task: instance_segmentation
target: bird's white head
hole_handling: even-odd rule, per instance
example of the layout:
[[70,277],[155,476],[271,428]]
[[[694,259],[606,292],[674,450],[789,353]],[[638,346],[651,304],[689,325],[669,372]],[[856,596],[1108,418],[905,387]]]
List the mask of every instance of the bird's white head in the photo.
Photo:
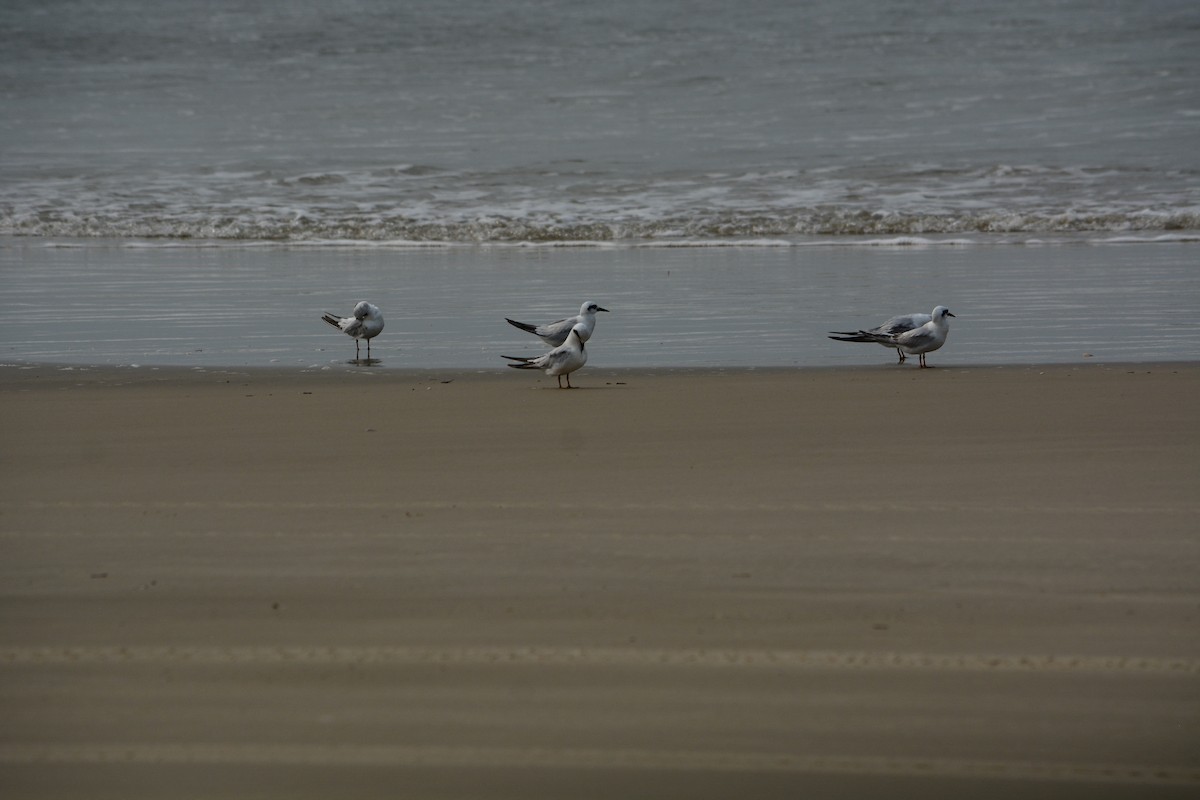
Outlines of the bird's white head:
[[580,348],[583,348],[586,334],[587,334],[587,326],[582,323],[578,323],[573,326],[568,338],[573,337],[576,342],[578,342]]
[[354,308],[353,313],[354,317],[361,320],[370,316],[373,312],[377,311],[372,304],[366,301],[360,301]]
[[947,307],[938,305],[933,311],[931,316],[934,321],[938,323],[941,323],[945,321],[946,317],[955,317],[956,315],[951,312]]
[[597,312],[608,312],[609,310],[600,306],[593,301],[587,301],[581,306],[580,313],[581,316],[593,315]]

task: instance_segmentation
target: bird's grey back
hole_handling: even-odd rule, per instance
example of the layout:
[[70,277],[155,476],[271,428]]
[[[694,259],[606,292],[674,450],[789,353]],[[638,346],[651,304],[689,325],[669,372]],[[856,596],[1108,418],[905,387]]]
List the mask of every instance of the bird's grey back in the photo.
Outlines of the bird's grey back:
[[888,335],[898,335],[922,326],[931,321],[931,315],[920,313],[896,316],[886,321],[872,332],[882,333]]

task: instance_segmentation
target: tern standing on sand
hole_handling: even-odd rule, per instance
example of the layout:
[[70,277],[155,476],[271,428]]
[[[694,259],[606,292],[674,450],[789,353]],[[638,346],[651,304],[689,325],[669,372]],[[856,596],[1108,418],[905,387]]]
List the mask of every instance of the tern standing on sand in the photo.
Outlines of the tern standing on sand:
[[[548,375],[557,376],[559,388],[573,388],[570,383],[569,374],[584,366],[587,360],[587,354],[584,344],[584,333],[587,327],[582,323],[578,323],[569,330],[563,344],[537,357],[530,358],[506,356],[501,357],[520,363],[509,364],[508,366],[518,369],[542,369]],[[568,379],[565,387],[562,382],[564,376]]]
[[573,329],[579,328],[581,343],[589,340],[596,325],[596,312],[608,312],[608,310],[591,301],[583,303],[577,316],[562,319],[542,325],[533,325],[506,318],[507,322],[515,327],[538,336],[547,346],[556,347],[563,345]]
[[878,326],[865,331],[845,331],[841,332],[831,331],[828,338],[840,341],[857,342],[870,342],[879,344],[886,347],[896,349],[899,355],[899,363],[903,363],[906,359],[905,351],[888,338],[923,326],[933,318],[930,314],[918,313],[894,316]]
[[948,318],[956,316],[943,306],[937,306],[932,313],[930,321],[919,327],[902,333],[893,335],[871,334],[866,331],[858,332],[865,336],[873,336],[871,340],[897,347],[902,353],[919,356],[919,367],[927,368],[926,354],[941,348],[946,341],[949,329]]
[[356,361],[359,357],[359,340],[366,340],[368,349],[367,359],[370,359],[370,340],[379,334],[384,328],[384,321],[382,313],[378,307],[366,301],[362,301],[356,304],[350,317],[341,318],[327,312],[321,317],[325,322],[349,335],[355,339],[356,349]]
[[900,363],[906,360],[906,355],[918,355],[920,368],[927,367],[925,355],[943,346],[947,339],[949,328],[948,317],[956,317],[946,307],[938,305],[930,315],[914,314],[893,317],[876,328],[854,332],[834,332],[828,338],[840,341],[861,342],[871,342],[897,349]]

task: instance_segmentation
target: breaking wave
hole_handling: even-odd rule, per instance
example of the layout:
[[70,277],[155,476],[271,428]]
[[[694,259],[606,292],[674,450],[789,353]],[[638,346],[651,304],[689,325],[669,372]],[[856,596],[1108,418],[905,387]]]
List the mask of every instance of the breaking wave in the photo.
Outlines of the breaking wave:
[[1200,176],[1184,171],[1150,175],[1136,170],[1018,167],[955,170],[925,165],[875,172],[850,169],[644,175],[604,173],[576,165],[560,169],[466,172],[407,165],[388,169],[281,173],[266,171],[169,173],[115,172],[85,176],[32,176],[0,186],[0,235],[37,237],[299,242],[313,241],[451,243],[721,242],[795,237],[930,236],[997,234],[1159,233],[1200,230],[1200,206],[1195,199]]
[[605,219],[560,219],[552,216],[500,217],[439,221],[394,217],[347,216],[282,218],[248,212],[244,215],[191,215],[185,219],[159,215],[43,213],[23,218],[10,212],[0,213],[0,235],[58,238],[110,238],[300,242],[320,241],[446,243],[540,243],[756,239],[805,236],[930,236],[984,234],[1148,233],[1200,230],[1200,214],[1194,212],[1119,214],[1047,214],[992,212],[952,215],[826,210],[800,210],[784,214],[726,213],[647,220]]

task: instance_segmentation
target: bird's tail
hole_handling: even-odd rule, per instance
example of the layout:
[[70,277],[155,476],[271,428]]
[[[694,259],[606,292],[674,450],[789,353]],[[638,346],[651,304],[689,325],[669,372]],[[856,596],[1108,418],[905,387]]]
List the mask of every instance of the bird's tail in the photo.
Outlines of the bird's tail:
[[533,358],[524,357],[502,356],[501,357],[518,363],[507,364],[507,366],[518,369],[537,369],[538,367],[531,363]]
[[325,322],[336,328],[341,329],[340,323],[340,319],[334,315],[327,312],[320,318]]
[[829,332],[832,334],[828,338],[839,341],[858,342],[877,342],[881,340],[874,335],[861,330],[857,332]]
[[521,322],[509,318],[505,318],[507,322],[515,327],[527,332],[536,334],[536,330],[537,326]]

